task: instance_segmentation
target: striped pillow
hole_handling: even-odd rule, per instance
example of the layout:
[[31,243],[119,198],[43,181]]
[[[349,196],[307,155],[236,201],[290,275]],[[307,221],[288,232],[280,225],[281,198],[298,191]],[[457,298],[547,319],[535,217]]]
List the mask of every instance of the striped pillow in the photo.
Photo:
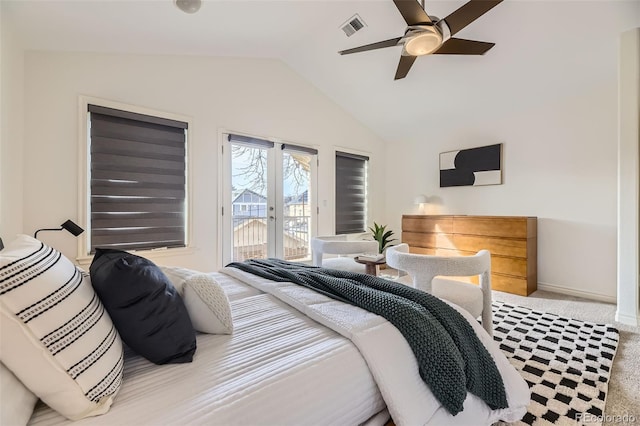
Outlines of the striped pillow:
[[89,278],[60,253],[37,240],[25,235],[21,235],[0,252],[0,316],[2,323],[2,332],[0,336],[0,360],[35,394],[52,408],[71,420],[102,414],[108,411],[121,384],[123,365],[123,352],[121,340],[107,313],[92,287]]

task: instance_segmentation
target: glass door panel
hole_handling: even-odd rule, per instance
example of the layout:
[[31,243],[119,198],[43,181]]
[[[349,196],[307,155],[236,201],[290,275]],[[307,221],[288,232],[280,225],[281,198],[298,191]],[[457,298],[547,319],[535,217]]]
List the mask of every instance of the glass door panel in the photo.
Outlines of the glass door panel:
[[311,215],[311,164],[316,155],[286,151],[282,151],[283,179],[283,233],[282,240],[284,260],[307,260],[311,258],[310,251]]
[[269,237],[271,233],[268,216],[268,148],[235,144],[231,144],[231,179],[232,261],[240,261],[251,258],[269,258]]

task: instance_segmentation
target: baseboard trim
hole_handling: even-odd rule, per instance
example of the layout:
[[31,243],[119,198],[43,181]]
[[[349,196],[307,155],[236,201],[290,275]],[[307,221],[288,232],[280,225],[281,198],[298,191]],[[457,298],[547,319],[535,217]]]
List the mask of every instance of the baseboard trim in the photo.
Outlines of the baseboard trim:
[[616,304],[618,299],[614,296],[604,295],[599,293],[595,293],[586,291],[580,291],[560,286],[544,283],[539,282],[537,288],[539,290],[547,291],[552,292],[564,294],[572,296],[601,301],[609,303]]
[[623,314],[617,311],[616,310],[615,316],[615,320],[618,322],[629,325],[638,327],[636,326],[640,325],[640,314],[639,314],[635,316],[633,315]]

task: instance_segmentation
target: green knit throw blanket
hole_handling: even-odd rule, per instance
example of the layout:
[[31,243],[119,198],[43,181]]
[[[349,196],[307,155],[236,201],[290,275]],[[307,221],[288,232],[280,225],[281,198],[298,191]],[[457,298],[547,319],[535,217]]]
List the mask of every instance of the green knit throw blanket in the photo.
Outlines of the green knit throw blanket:
[[299,264],[276,259],[252,259],[227,265],[276,282],[290,282],[307,287],[330,297],[362,308],[385,318],[401,332],[415,355],[419,368],[419,374],[440,403],[454,416],[462,410],[467,391],[479,397],[493,410],[508,407],[503,380],[492,358],[467,321],[459,312],[438,298],[417,289],[374,276]]

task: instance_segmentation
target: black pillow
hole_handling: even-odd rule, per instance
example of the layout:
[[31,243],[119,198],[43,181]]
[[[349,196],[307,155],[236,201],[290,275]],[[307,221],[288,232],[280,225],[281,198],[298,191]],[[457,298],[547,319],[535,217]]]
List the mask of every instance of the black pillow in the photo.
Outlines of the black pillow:
[[182,299],[164,273],[150,260],[120,250],[106,249],[96,249],[96,253],[90,267],[91,283],[109,314],[123,341],[137,353],[156,364],[179,363],[191,362],[196,349],[195,332]]

